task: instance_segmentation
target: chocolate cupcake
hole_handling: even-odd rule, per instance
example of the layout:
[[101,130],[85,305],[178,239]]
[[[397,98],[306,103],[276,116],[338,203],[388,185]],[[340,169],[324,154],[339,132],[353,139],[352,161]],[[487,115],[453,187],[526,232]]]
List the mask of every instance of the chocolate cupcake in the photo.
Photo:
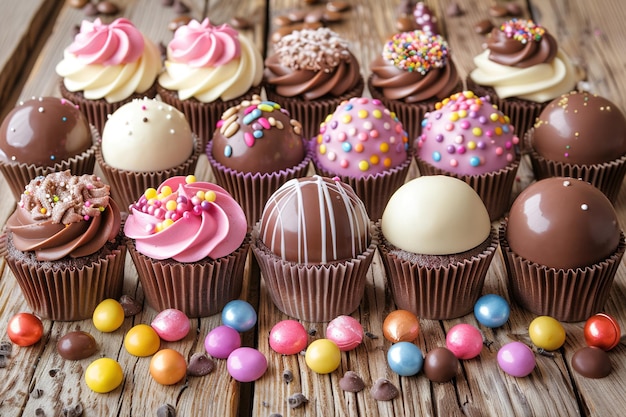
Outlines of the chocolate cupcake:
[[109,196],[109,187],[94,175],[73,176],[68,170],[35,178],[27,185],[16,210],[7,221],[3,244],[6,261],[17,281],[28,304],[34,313],[41,317],[53,320],[70,321],[90,318],[97,305],[104,299],[120,297],[122,290],[126,249],[123,238],[119,232],[121,219],[119,208]]
[[150,187],[131,207],[129,215],[124,225],[124,233],[129,239],[129,251],[137,269],[138,275],[148,304],[158,312],[172,307],[180,310],[190,317],[204,317],[218,313],[230,301],[238,297],[242,288],[244,268],[248,253],[249,241],[245,216],[240,206],[225,190],[214,184],[195,180],[193,176],[178,176],[167,179],[155,189]]
[[497,248],[496,234],[492,231],[489,216],[484,204],[474,190],[465,182],[449,176],[425,176],[411,180],[397,190],[391,197],[380,222],[378,246],[394,300],[399,309],[408,310],[420,317],[430,319],[452,319],[468,314],[481,294],[485,277]]
[[368,88],[372,96],[378,99],[402,121],[411,140],[417,138],[421,131],[421,121],[426,113],[439,101],[463,89],[463,82],[450,55],[447,42],[439,35],[416,30],[395,34],[384,46],[382,52],[370,65],[370,76],[368,80]]
[[552,177],[569,177],[582,179],[599,188],[612,202],[616,202],[626,171],[626,119],[618,107],[610,101],[602,97],[584,92],[569,92],[552,101],[541,113],[534,126],[527,134],[526,140],[534,173],[537,179]]
[[73,43],[64,50],[64,58],[56,65],[56,73],[61,77],[60,90],[62,96],[78,105],[89,121],[101,133],[108,115],[124,104],[134,99],[146,97],[152,98],[156,96],[156,78],[161,69],[161,60],[158,47],[141,33],[128,19],[119,18],[108,24],[103,24],[98,17],[94,22],[83,21]]
[[510,117],[519,138],[523,138],[527,130],[530,129],[542,110],[550,101],[563,94],[575,89],[577,81],[575,69],[570,59],[558,45],[556,39],[543,27],[530,20],[520,19],[512,19],[493,29],[487,38],[485,51],[474,58],[475,68],[467,77],[467,88],[474,91],[481,96],[490,96],[494,104]]
[[302,125],[296,120],[291,118],[289,112],[274,102],[264,101],[258,96],[253,96],[252,100],[245,100],[230,108],[222,115],[212,140],[207,145],[206,153],[217,183],[231,193],[244,209],[250,229],[260,218],[265,202],[279,187],[290,179],[306,176],[311,158],[308,152],[306,143],[302,137]]
[[177,29],[167,47],[164,72],[158,77],[157,90],[163,101],[174,106],[185,114],[193,130],[199,137],[204,148],[210,139],[223,112],[245,99],[251,99],[254,94],[260,94],[261,89],[260,85],[263,74],[263,59],[260,52],[250,39],[240,34],[226,23],[215,27],[206,17],[202,22],[193,20]]
[[305,138],[310,139],[316,135],[320,124],[341,102],[355,96],[361,96],[364,88],[364,83],[356,57],[349,51],[348,44],[339,35],[327,28],[296,30],[284,36],[274,44],[274,52],[265,60],[264,83],[265,91],[268,99],[278,103],[289,111],[293,118],[302,123]]
[[342,181],[350,185],[365,205],[370,219],[378,220],[381,216],[388,199],[405,181],[412,159],[408,137],[400,120],[382,104],[380,100],[361,97],[355,97],[340,104],[325,120],[320,126],[319,133],[312,143],[314,150],[314,163],[316,171],[319,175],[330,177],[338,176]]
[[371,237],[369,219],[364,205],[349,186],[339,181],[317,176],[291,179],[274,193],[266,203],[260,222],[253,230],[253,252],[259,264],[267,290],[277,308],[287,315],[309,322],[327,322],[340,315],[350,314],[357,309],[364,292],[367,272],[376,249],[376,239]]
[[521,193],[513,203],[509,217],[500,226],[499,237],[509,280],[509,291],[518,304],[535,314],[551,316],[559,320],[571,322],[582,321],[602,310],[610,292],[613,281],[626,247],[615,211],[611,203],[604,194],[587,182],[571,178],[556,177],[541,180],[532,184]]
[[96,146],[100,140],[100,136],[74,104],[65,99],[53,97],[39,97],[19,103],[4,119],[0,128],[0,168],[16,200],[20,199],[25,187],[33,178],[55,172],[69,170],[76,175],[93,173]]

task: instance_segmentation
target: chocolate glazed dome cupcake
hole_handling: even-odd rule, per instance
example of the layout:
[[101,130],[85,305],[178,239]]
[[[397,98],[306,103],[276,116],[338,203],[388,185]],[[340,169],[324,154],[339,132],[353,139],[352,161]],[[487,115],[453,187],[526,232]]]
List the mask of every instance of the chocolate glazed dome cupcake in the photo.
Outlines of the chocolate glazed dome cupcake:
[[571,178],[556,177],[541,180],[532,184],[521,193],[513,203],[508,219],[500,227],[499,238],[509,279],[509,287],[513,298],[523,307],[538,315],[548,315],[563,321],[581,321],[602,310],[609,295],[614,277],[624,253],[626,246],[614,208],[604,194],[587,182]]

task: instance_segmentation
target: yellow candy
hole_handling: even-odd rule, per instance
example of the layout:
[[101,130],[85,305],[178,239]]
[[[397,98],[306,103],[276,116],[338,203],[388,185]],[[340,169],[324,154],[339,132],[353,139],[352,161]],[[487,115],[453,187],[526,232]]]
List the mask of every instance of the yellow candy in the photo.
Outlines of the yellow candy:
[[188,184],[197,182],[196,181],[196,179],[194,175],[188,175],[187,177],[186,175],[185,182]]
[[382,117],[382,113],[381,111],[376,109],[377,110],[373,110],[372,114],[375,119],[380,119]]
[[156,198],[157,196],[157,190],[153,188],[149,188],[145,191],[144,195],[146,198],[146,199],[150,200]]
[[214,191],[210,190],[206,192],[204,196],[204,199],[209,202],[212,202],[216,200],[216,194]]
[[533,344],[538,347],[550,351],[557,350],[564,344],[566,337],[566,333],[560,322],[552,317],[548,316],[538,316],[529,324],[529,335]]
[[99,331],[108,333],[116,330],[124,323],[124,311],[120,303],[114,299],[106,299],[101,302],[98,305],[95,309],[93,315],[93,324]]
[[92,362],[85,370],[85,381],[88,387],[93,391],[99,393],[107,393],[117,388],[123,382],[123,372],[122,368],[118,362],[109,358],[101,358]]
[[177,206],[177,205],[176,201],[172,200],[168,200],[166,204],[166,208],[168,211],[172,211],[176,210]]
[[196,196],[201,200],[204,200],[204,195],[205,195],[204,191],[200,190],[196,192]]
[[305,354],[305,361],[308,367],[313,371],[319,374],[327,374],[337,369],[341,361],[341,352],[337,345],[332,341],[328,339],[317,339],[309,344]]
[[132,355],[142,357],[150,356],[157,352],[160,347],[160,339],[156,331],[150,326],[146,324],[138,324],[130,329],[125,336],[124,341],[124,348]]

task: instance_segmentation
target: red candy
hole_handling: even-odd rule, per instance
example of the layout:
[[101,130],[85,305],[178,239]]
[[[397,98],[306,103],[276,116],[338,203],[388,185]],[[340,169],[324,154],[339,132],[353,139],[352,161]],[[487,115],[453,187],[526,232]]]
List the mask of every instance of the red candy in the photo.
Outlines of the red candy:
[[308,339],[308,335],[303,325],[299,322],[295,320],[283,320],[274,325],[270,333],[269,342],[271,348],[278,353],[285,355],[289,355],[296,354],[302,351],[307,347]]
[[11,341],[17,345],[23,347],[32,345],[38,342],[42,338],[43,332],[43,325],[40,319],[32,313],[18,313],[9,320],[7,330],[7,334]]
[[613,349],[620,342],[621,332],[618,322],[610,315],[603,313],[599,313],[590,317],[586,322],[584,328],[584,335],[587,345],[591,347],[596,347],[606,351]]

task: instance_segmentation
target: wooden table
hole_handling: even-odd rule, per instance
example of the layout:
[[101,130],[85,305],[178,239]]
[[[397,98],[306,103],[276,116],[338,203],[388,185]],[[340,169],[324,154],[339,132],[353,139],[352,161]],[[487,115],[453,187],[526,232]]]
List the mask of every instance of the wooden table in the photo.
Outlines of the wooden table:
[[[44,321],[44,339],[30,348],[14,346],[5,368],[0,368],[0,416],[59,416],[65,408],[82,404],[85,416],[154,416],[159,405],[173,404],[179,416],[226,416],[235,415],[332,416],[457,416],[562,415],[601,416],[622,415],[626,404],[626,350],[623,343],[609,353],[614,371],[601,380],[585,379],[572,370],[570,363],[573,353],[584,345],[583,323],[566,324],[567,338],[565,346],[550,356],[537,355],[537,368],[526,378],[506,376],[496,365],[497,348],[515,339],[529,343],[527,328],[534,316],[513,304],[509,323],[492,330],[478,324],[472,314],[450,321],[421,320],[422,331],[417,343],[424,352],[445,344],[446,331],[459,322],[478,325],[488,343],[478,358],[462,362],[461,371],[451,383],[432,383],[422,374],[412,377],[399,377],[390,370],[385,359],[390,344],[382,336],[382,321],[395,307],[391,300],[380,258],[375,258],[369,274],[365,295],[358,311],[353,314],[375,338],[367,337],[358,349],[342,355],[340,369],[328,375],[318,375],[308,370],[302,355],[280,356],[268,347],[268,332],[277,321],[287,318],[273,306],[254,268],[249,268],[242,296],[259,308],[258,328],[243,335],[246,344],[259,348],[268,358],[270,368],[257,383],[240,384],[228,376],[224,360],[218,360],[216,371],[205,377],[192,377],[173,386],[160,386],[148,375],[149,358],[134,358],[121,346],[125,332],[137,323],[149,323],[157,312],[146,306],[140,314],[126,320],[122,328],[110,334],[99,333],[89,320],[70,323]],[[4,1],[0,45],[0,108],[4,116],[18,100],[34,96],[59,95],[54,68],[85,14],[59,0],[25,0],[18,2]],[[535,0],[518,2],[526,16],[530,16],[550,30],[581,70],[582,87],[607,97],[626,110],[626,58],[624,54],[626,10],[620,0]],[[366,76],[369,64],[379,52],[385,38],[396,31],[399,0],[347,0],[351,4],[342,21],[328,25],[349,40]],[[296,0],[185,0],[194,19],[209,15],[213,23],[228,22],[233,16],[245,16],[254,26],[245,32],[264,51],[271,47],[270,35],[275,31],[274,17],[302,7],[311,10],[325,6]],[[100,346],[98,355],[118,359],[126,374],[123,385],[109,394],[95,394],[84,383],[83,372],[92,359],[65,362],[56,352],[55,343],[63,335],[78,328],[94,334]],[[452,0],[427,1],[438,17],[463,77],[473,66],[471,58],[482,50],[483,37],[475,33],[474,25],[487,17],[491,0],[460,1],[463,16],[448,16],[446,12]],[[153,41],[167,43],[172,35],[167,26],[177,13],[156,0],[114,0],[121,10]],[[5,330],[10,316],[29,309],[3,259],[0,264],[0,341],[8,341]],[[218,315],[193,321],[193,332],[182,341],[174,343],[162,342],[162,347],[175,348],[188,358],[202,349],[207,332],[221,323]],[[619,270],[605,310],[626,327],[626,272],[623,264]],[[498,253],[487,276],[484,293],[499,293],[508,298],[504,266]],[[386,377],[400,389],[400,397],[388,402],[374,401],[369,391],[375,379]],[[366,389],[356,394],[341,391],[337,382],[348,369],[357,372],[365,381]],[[143,294],[129,256],[125,274],[124,292],[142,301]],[[15,206],[4,179],[0,178],[0,222],[4,222]],[[301,408],[290,409],[286,398],[301,391],[310,401]],[[622,226],[626,225],[626,193],[623,189],[616,203]],[[317,331],[309,340],[323,336],[326,324],[304,323],[306,328]],[[205,161],[201,161],[196,175],[209,179],[211,174]],[[295,375],[292,383],[284,383],[282,375],[287,368]],[[528,180],[522,169],[520,185]],[[490,18],[497,24],[504,18]]]

